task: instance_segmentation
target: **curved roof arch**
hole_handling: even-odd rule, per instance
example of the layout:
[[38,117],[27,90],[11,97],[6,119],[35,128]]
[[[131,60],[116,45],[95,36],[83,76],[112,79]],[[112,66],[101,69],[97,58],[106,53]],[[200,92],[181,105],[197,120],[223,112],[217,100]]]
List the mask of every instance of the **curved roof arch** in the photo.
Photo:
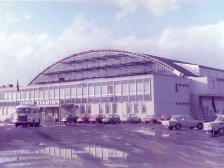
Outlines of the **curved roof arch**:
[[171,75],[181,76],[190,75],[195,75],[187,70],[175,64],[173,60],[163,58],[145,54],[140,53],[136,53],[122,50],[106,49],[97,49],[95,50],[90,50],[73,54],[58,61],[49,66],[37,75],[28,85],[37,84],[54,83],[66,81],[74,81],[87,79],[94,78],[102,78],[122,76],[128,76],[142,74],[148,74],[153,73]]

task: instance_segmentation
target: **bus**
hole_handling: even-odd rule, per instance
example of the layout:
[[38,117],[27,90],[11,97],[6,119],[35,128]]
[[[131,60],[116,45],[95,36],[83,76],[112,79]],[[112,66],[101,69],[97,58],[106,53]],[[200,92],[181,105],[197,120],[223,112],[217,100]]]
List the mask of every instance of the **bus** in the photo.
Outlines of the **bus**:
[[16,127],[21,126],[33,126],[38,127],[40,126],[41,116],[40,108],[38,106],[34,105],[20,105],[16,107],[16,112],[15,112],[13,117],[13,121]]

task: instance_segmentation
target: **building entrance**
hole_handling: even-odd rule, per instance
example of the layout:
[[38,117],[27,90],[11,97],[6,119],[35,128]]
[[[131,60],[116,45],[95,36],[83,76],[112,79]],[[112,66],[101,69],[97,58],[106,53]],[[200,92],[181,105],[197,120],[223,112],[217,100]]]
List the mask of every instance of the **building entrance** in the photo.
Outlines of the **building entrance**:
[[53,121],[58,122],[59,120],[59,107],[41,107],[41,117],[42,121],[47,122],[55,122]]

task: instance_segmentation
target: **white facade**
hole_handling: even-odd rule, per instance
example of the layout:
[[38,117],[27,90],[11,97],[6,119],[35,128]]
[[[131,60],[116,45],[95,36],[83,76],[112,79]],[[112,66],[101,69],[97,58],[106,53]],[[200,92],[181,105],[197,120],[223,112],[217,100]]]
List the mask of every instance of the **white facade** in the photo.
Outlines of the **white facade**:
[[[48,121],[51,115],[54,119],[59,118],[58,114],[57,107],[61,106],[61,114],[62,116],[74,110],[73,104],[77,108],[75,113],[87,113],[92,115],[102,113],[106,114],[109,113],[116,113],[121,116],[130,113],[135,113],[142,118],[147,114],[159,116],[163,114],[190,114],[189,80],[182,77],[172,77],[150,74],[152,75],[145,75],[119,78],[94,80],[88,80],[79,82],[75,82],[36,86],[31,86],[20,88],[21,92],[17,92],[14,87],[5,91],[5,89],[1,88],[0,93],[4,92],[5,96],[12,97],[6,100],[13,101],[13,94],[16,94],[15,99],[16,102],[21,104],[31,103],[35,101],[38,105],[44,109],[43,111],[47,113],[46,117]],[[0,101],[4,101],[4,105],[0,107],[0,116],[2,121],[9,117],[12,113],[11,109],[15,107],[15,105],[8,105],[4,99]],[[82,85],[82,95],[77,94],[79,85]],[[61,88],[58,90],[54,90],[54,95],[52,98],[50,94],[52,88]],[[97,86],[99,82],[101,87],[99,87],[101,93],[97,97]],[[107,91],[103,91],[103,83],[107,83]],[[92,92],[91,90],[91,86],[95,86]],[[85,99],[78,103],[78,99]],[[75,92],[71,89],[76,86]],[[108,98],[114,99],[112,101],[108,101]],[[56,100],[60,99],[60,104],[56,101]],[[91,103],[91,99],[95,99],[95,101]],[[88,93],[84,94],[85,90],[86,89]],[[37,97],[32,95],[36,93]],[[104,102],[104,96],[107,100]],[[111,92],[108,88],[112,88]],[[59,96],[56,92],[60,92]],[[72,101],[74,97],[76,100]],[[84,86],[88,86],[85,89]],[[38,90],[38,93],[35,91]],[[29,94],[25,94],[29,92]]]

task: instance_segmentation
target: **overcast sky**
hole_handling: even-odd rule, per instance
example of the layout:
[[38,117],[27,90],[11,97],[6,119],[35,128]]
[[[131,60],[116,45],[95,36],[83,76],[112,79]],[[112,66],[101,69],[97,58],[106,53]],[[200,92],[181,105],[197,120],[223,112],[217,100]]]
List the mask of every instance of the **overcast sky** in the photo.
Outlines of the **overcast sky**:
[[80,51],[92,49],[119,49],[150,54],[194,63],[217,68],[224,69],[224,0],[97,0],[80,0],[63,2],[58,1],[38,2],[18,2],[14,1],[4,2],[0,2],[0,77],[1,75],[0,85],[11,83],[15,85],[18,79],[21,85],[26,85],[41,71],[58,60],[69,55]]

